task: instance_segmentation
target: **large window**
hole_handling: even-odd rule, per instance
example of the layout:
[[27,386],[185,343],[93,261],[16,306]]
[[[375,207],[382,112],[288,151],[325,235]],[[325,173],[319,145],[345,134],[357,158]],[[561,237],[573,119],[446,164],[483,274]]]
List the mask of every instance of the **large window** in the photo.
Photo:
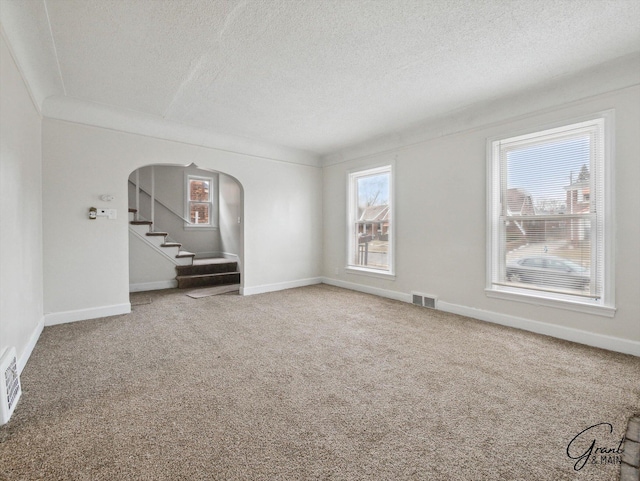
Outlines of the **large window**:
[[393,274],[393,242],[392,167],[389,165],[381,167],[349,173],[349,215],[348,267],[352,269],[387,274]]
[[187,193],[186,204],[186,213],[188,221],[187,225],[195,227],[213,227],[214,207],[213,197],[214,193],[214,178],[188,175],[186,176],[187,184],[186,189]]
[[[508,298],[521,296],[565,307],[569,305],[611,307],[613,302],[611,237],[610,232],[612,208],[608,199],[607,185],[611,162],[607,124],[611,119],[609,114],[595,119],[520,136],[490,141],[489,227],[488,294]],[[592,311],[613,315],[613,309],[596,309]]]

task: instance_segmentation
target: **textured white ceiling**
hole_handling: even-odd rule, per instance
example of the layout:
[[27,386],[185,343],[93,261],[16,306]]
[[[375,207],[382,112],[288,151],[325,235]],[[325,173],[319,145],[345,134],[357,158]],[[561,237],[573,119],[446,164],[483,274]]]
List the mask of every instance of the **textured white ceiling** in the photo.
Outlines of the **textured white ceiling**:
[[575,74],[605,62],[640,51],[640,0],[243,0],[0,0],[0,19],[27,76],[31,73],[37,78],[32,85],[36,99],[60,95],[130,110],[215,132],[234,135],[323,155],[477,104],[536,88],[555,78]]

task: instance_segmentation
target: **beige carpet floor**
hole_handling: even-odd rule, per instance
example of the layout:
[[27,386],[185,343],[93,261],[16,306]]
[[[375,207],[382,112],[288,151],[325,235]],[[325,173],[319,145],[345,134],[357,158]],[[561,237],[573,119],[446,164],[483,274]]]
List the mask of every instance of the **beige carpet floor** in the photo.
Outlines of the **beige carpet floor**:
[[[613,426],[613,434],[596,429],[597,447],[617,446],[631,414],[640,412],[640,358],[609,352],[329,286],[322,285],[246,297],[225,295],[193,299],[176,290],[142,294],[131,315],[46,327],[21,377],[24,393],[11,421],[0,429],[0,479],[15,480],[495,480],[615,480],[620,466],[590,462],[578,472],[567,455],[567,445],[576,434],[593,424],[607,422]],[[582,437],[575,443],[573,452],[584,451],[592,440]]]

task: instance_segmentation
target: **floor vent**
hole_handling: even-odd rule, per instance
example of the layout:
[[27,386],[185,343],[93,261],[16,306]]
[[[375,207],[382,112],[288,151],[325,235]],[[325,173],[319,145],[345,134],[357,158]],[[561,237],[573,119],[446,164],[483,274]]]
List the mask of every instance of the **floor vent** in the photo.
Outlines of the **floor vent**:
[[13,347],[6,350],[0,361],[0,425],[6,424],[9,420],[22,393],[20,383],[17,366],[17,361],[15,349]]
[[412,303],[415,305],[432,309],[436,309],[437,298],[436,297],[418,293],[412,293]]

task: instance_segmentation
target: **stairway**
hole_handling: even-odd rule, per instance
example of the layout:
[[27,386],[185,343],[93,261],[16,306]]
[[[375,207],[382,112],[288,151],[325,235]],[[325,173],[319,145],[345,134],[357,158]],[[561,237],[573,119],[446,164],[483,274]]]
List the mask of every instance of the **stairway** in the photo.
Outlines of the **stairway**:
[[176,264],[177,279],[177,287],[183,289],[210,286],[235,285],[240,283],[240,275],[237,262],[221,258],[195,259],[195,254],[181,249],[182,244],[168,240],[168,232],[157,232],[152,230],[152,222],[138,219],[137,209],[129,208],[129,222],[132,230],[140,236],[144,236],[148,243],[159,249]]

